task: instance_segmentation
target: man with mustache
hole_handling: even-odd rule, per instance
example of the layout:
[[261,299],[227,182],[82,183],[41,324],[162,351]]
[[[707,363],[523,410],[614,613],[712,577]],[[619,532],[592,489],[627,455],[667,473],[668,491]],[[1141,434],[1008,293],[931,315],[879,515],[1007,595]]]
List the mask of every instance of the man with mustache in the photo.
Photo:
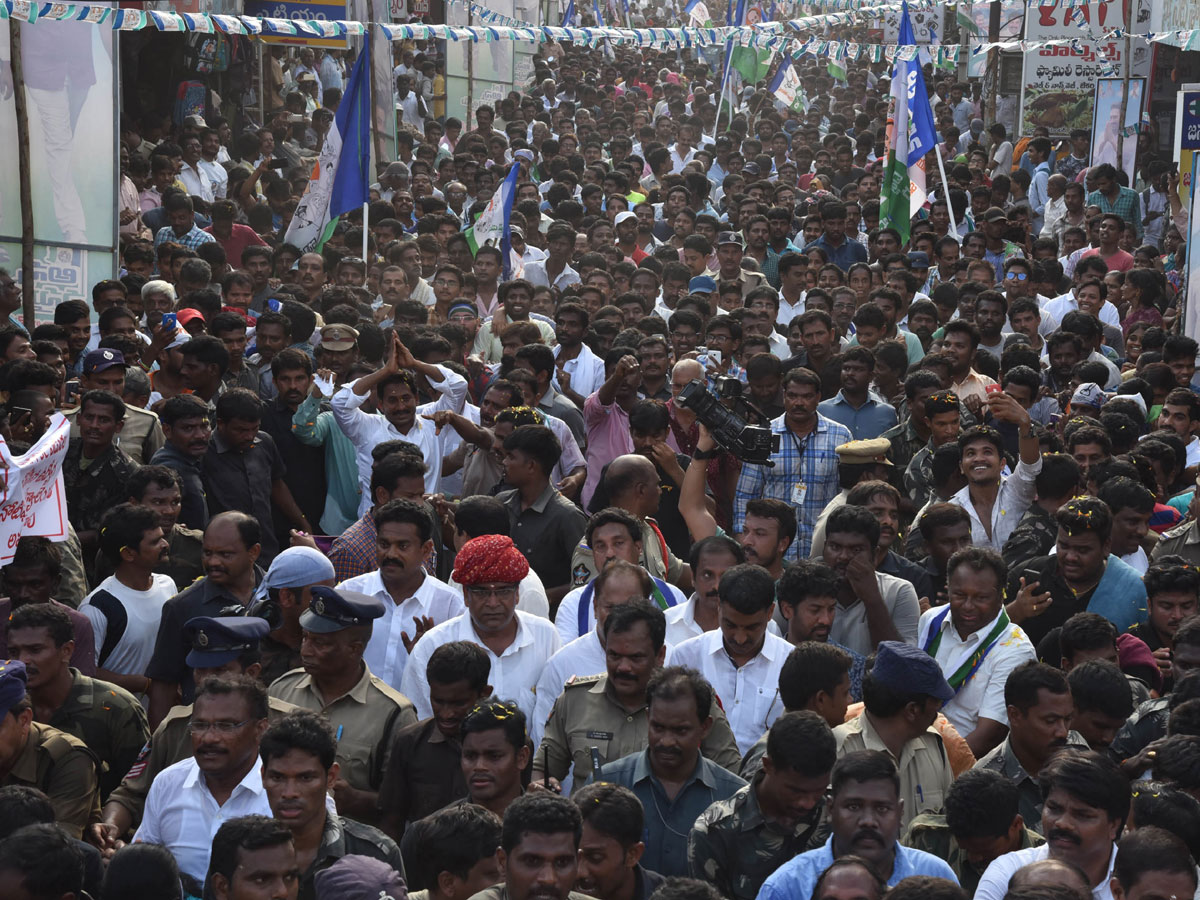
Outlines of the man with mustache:
[[264,572],[256,565],[260,552],[261,528],[258,521],[243,512],[232,511],[216,515],[205,530],[202,555],[206,575],[163,605],[153,653],[144,672],[150,680],[148,716],[151,728],[156,728],[182,692],[183,702],[191,702],[194,684],[192,673],[185,660],[191,643],[184,629],[185,623],[196,616],[219,616],[228,606],[243,607],[249,605]]
[[629,787],[653,814],[648,817],[645,864],[651,870],[670,877],[688,874],[687,835],[698,816],[714,802],[727,799],[747,782],[700,755],[700,745],[711,729],[716,698],[711,685],[696,671],[678,665],[655,671],[648,682],[645,695],[648,707],[648,748],[605,764],[593,772],[590,783],[609,782]]
[[190,723],[192,756],[165,769],[154,781],[147,796],[143,819],[134,839],[140,842],[163,844],[172,852],[182,872],[202,882],[208,872],[212,841],[218,822],[240,815],[270,815],[270,808],[262,782],[258,755],[260,738],[267,728],[268,702],[264,688],[248,676],[224,678],[210,677],[199,685]]
[[918,646],[935,659],[954,694],[941,709],[978,758],[991,750],[1003,739],[1008,727],[1003,696],[1008,674],[1021,663],[1036,658],[1035,648],[1019,626],[1012,624],[1003,606],[1003,591],[1007,570],[998,553],[972,546],[954,553],[947,566],[949,604],[932,608],[922,615],[918,628]]
[[412,648],[423,633],[434,626],[462,614],[465,610],[460,594],[425,571],[424,564],[433,552],[432,523],[425,507],[410,500],[396,498],[376,508],[373,515],[376,532],[377,570],[341,582],[338,589],[366,595],[380,600],[384,610],[382,618],[374,624],[364,657],[373,674],[398,690]]
[[[327,483],[326,446],[301,440],[292,426],[297,411],[312,391],[314,380],[313,362],[305,352],[294,349],[285,349],[275,356],[270,365],[276,396],[264,400],[260,428],[274,440],[286,470],[285,479],[296,503],[309,522],[322,528],[324,533],[337,534],[350,524],[337,520],[327,522],[324,515],[329,493]],[[281,537],[286,537],[286,527],[277,527]],[[326,525],[341,524],[341,528],[326,530]],[[355,486],[352,471],[348,474],[351,487]],[[338,329],[346,326],[326,326]],[[343,461],[353,458],[351,453]],[[336,496],[331,503],[336,506]]]
[[1045,835],[1041,824],[1044,796],[1039,785],[1039,777],[1052,756],[1068,745],[1087,748],[1084,738],[1070,728],[1073,711],[1073,704],[1066,676],[1059,670],[1043,663],[1030,660],[1013,670],[1005,681],[1004,698],[1010,731],[1003,742],[976,763],[976,767],[999,772],[1017,784],[1020,793],[1019,811],[1027,827]]
[[760,769],[751,782],[728,799],[711,805],[699,818],[689,834],[688,850],[690,875],[712,883],[723,895],[740,900],[753,900],[767,877],[797,854],[818,845],[813,842],[822,817],[824,795],[836,757],[836,742],[828,724],[816,712],[798,711],[784,714],[771,727]]
[[500,848],[495,852],[504,881],[474,895],[470,900],[588,900],[588,896],[574,891],[578,873],[578,854],[582,831],[581,815],[577,807],[567,798],[542,792],[523,795],[512,803],[505,812]]
[[852,855],[865,859],[890,888],[909,876],[924,875],[947,879],[957,884],[957,879],[947,863],[932,854],[899,845],[904,803],[900,796],[899,777],[895,765],[886,753],[875,750],[860,750],[840,757],[832,770],[828,806],[832,835],[822,847],[802,853],[785,863],[768,878],[758,894],[759,900],[781,900],[812,896],[817,879],[837,858]]
[[867,481],[856,484],[846,496],[847,505],[864,507],[876,518],[880,526],[880,538],[875,551],[875,571],[897,577],[911,584],[919,597],[929,598],[933,592],[933,582],[928,572],[919,564],[902,556],[893,549],[897,544],[902,526],[900,510],[901,498],[900,492],[887,481]]
[[378,791],[388,748],[398,730],[417,721],[411,702],[372,673],[363,656],[371,637],[372,623],[384,615],[383,603],[377,598],[316,585],[309,607],[300,617],[302,666],[277,679],[271,686],[271,696],[323,714],[336,729],[340,770],[333,784],[333,795],[339,811],[369,823],[378,819]]
[[728,569],[746,562],[745,549],[729,536],[715,534],[693,543],[689,560],[693,575],[693,591],[686,603],[674,606],[666,611],[667,643],[674,645],[716,629],[718,625],[718,588],[721,578]]
[[718,628],[675,646],[672,656],[673,664],[695,669],[711,684],[723,708],[729,708],[730,723],[741,751],[746,752],[784,710],[778,691],[779,673],[792,646],[768,630],[775,608],[774,581],[766,570],[758,566],[743,564],[729,569],[720,579],[718,589]]
[[[572,679],[557,697],[543,731],[543,738],[534,759],[531,786],[536,789],[545,786],[557,791],[571,772],[575,789],[581,788],[593,766],[592,749],[597,751],[600,764],[637,752],[646,746],[648,709],[646,691],[650,679],[664,661],[666,622],[661,608],[641,599],[613,607],[603,625],[606,673],[602,675]],[[700,745],[702,753],[721,766],[732,769],[740,763],[739,753],[724,712],[717,706],[712,709],[713,726]]]
[[339,774],[336,734],[327,720],[315,712],[300,710],[286,716],[270,725],[260,741],[259,752],[262,762],[262,782],[273,817],[291,831],[301,875],[298,900],[313,900],[315,894],[314,875],[348,854],[382,860],[400,873],[404,871],[399,849],[391,839],[377,829],[329,811],[326,805],[327,790],[331,792]]
[[1072,864],[1085,872],[1095,900],[1105,900],[1117,896],[1110,887],[1117,852],[1116,841],[1123,831],[1130,809],[1131,798],[1129,782],[1116,763],[1099,753],[1086,750],[1059,753],[1040,774],[1045,805],[1040,829],[1046,838],[1045,845],[1006,853],[992,862],[982,876],[974,896],[978,900],[1001,900],[1014,873],[1028,864],[1047,859],[1053,859]]

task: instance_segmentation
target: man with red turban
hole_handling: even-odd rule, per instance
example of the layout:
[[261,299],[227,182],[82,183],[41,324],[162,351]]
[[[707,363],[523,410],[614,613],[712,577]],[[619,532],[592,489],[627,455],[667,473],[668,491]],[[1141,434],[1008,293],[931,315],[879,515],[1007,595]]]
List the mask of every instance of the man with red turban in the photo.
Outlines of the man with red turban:
[[420,719],[432,716],[426,672],[428,659],[440,645],[453,641],[469,641],[481,646],[491,659],[491,685],[496,698],[514,701],[528,718],[534,713],[534,688],[546,662],[562,645],[557,630],[549,620],[516,609],[519,582],[530,572],[527,560],[509,537],[504,535],[483,535],[467,542],[458,552],[452,578],[463,586],[466,613],[436,626],[422,636],[412,650],[400,689],[415,704]]

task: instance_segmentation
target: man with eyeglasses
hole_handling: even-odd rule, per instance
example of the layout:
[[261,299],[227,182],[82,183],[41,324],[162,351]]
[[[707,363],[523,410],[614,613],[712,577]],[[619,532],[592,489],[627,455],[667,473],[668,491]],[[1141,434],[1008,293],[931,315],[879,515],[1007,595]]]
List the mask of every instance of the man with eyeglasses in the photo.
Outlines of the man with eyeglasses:
[[338,744],[337,759],[340,770],[331,790],[340,813],[371,825],[379,821],[378,796],[386,754],[394,735],[402,728],[417,721],[410,701],[373,674],[362,657],[370,640],[373,622],[385,614],[381,599],[317,584],[312,588],[309,608],[300,616],[302,666],[280,677],[270,687],[271,696],[323,714],[335,729]]
[[418,716],[423,719],[432,716],[432,707],[425,684],[425,675],[430,656],[441,646],[452,641],[471,641],[483,647],[491,663],[491,683],[495,696],[515,701],[528,718],[534,713],[534,689],[547,661],[562,645],[557,629],[549,620],[516,609],[519,582],[529,573],[529,563],[510,537],[503,535],[484,535],[466,542],[457,554],[452,579],[463,587],[466,613],[434,627],[424,634],[412,649],[401,684],[401,691],[416,704]]
[[213,836],[220,822],[242,815],[272,815],[262,780],[259,759],[259,742],[267,727],[268,701],[262,685],[247,676],[207,679],[199,686],[188,729],[191,736],[192,756],[165,769],[155,780],[146,799],[145,814],[134,839],[138,842],[162,844],[173,854],[182,872],[202,882],[208,871]]

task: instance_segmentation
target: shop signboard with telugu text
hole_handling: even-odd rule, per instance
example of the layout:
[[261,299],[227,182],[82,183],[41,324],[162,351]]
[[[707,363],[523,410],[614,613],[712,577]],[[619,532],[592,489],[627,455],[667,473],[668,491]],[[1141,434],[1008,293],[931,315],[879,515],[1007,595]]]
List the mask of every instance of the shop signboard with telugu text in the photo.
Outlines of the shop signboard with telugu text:
[[1091,128],[1093,122],[1096,81],[1100,76],[1117,77],[1123,75],[1123,40],[1099,41],[1095,39],[1109,31],[1122,27],[1125,20],[1122,0],[1105,0],[1081,6],[1043,6],[1032,0],[1027,7],[1025,41],[1072,40],[1072,44],[1039,47],[1025,51],[1020,118],[1017,132],[1022,135],[1031,134],[1036,127],[1045,126],[1053,137],[1065,137],[1075,128]]
[[[348,19],[346,0],[245,0],[245,15],[269,18],[301,20],[334,21]],[[344,49],[348,46],[345,38],[324,39],[305,36],[270,36],[264,35],[260,38],[265,42],[283,44]]]

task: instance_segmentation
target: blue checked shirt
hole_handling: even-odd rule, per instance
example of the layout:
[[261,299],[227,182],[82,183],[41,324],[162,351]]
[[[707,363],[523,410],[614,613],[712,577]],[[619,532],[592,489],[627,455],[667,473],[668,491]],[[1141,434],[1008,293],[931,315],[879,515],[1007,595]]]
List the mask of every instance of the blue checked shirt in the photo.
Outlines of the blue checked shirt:
[[1100,208],[1103,213],[1114,213],[1122,217],[1128,226],[1133,228],[1135,236],[1135,246],[1141,243],[1143,229],[1140,199],[1138,193],[1130,188],[1120,186],[1116,201],[1110,202],[1107,197],[1098,191],[1091,191],[1087,197],[1087,205],[1094,205]]
[[[817,413],[817,426],[806,438],[800,439],[786,427],[783,414],[771,422],[771,431],[780,435],[780,448],[772,457],[774,468],[744,463],[736,487],[734,502],[734,531],[740,534],[744,529],[747,502],[756,498],[775,498],[793,506],[797,516],[797,534],[785,557],[791,560],[809,557],[815,524],[821,512],[839,491],[837,447],[852,440],[849,429]],[[801,483],[807,487],[803,503],[797,506],[792,499],[795,486]]]
[[201,245],[215,240],[214,236],[193,224],[192,229],[182,237],[176,235],[172,227],[168,225],[159,229],[155,235],[154,246],[156,248],[166,241],[172,241],[194,251]]

